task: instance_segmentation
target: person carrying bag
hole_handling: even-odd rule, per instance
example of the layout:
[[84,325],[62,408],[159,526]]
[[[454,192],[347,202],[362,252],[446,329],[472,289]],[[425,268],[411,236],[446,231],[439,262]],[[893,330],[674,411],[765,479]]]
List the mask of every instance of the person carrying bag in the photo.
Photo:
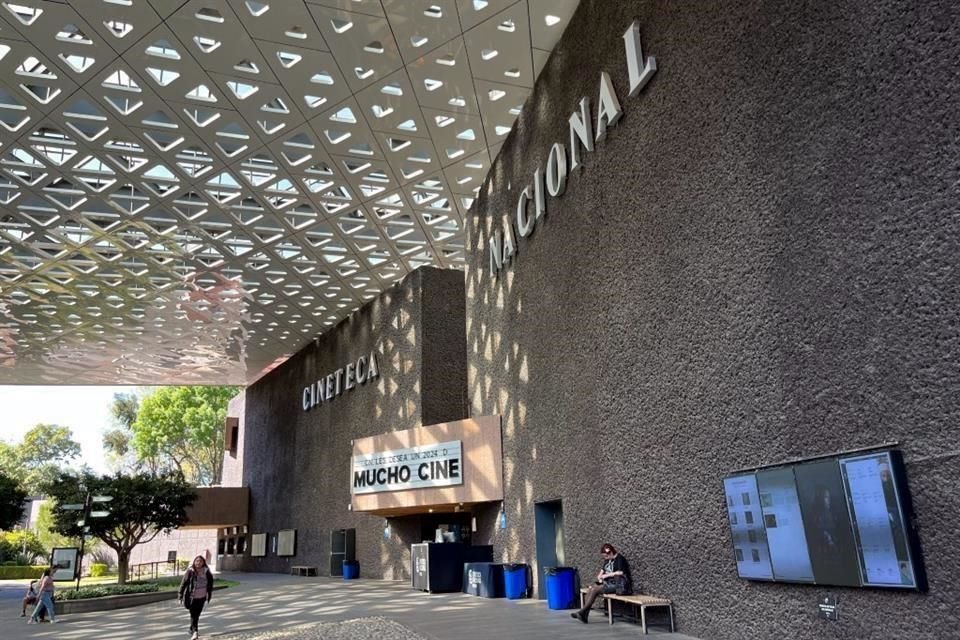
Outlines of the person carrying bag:
[[214,578],[203,556],[197,556],[185,573],[179,589],[179,602],[189,610],[191,621],[190,626],[191,640],[197,640],[199,636],[199,619],[204,606],[211,600],[214,583]]

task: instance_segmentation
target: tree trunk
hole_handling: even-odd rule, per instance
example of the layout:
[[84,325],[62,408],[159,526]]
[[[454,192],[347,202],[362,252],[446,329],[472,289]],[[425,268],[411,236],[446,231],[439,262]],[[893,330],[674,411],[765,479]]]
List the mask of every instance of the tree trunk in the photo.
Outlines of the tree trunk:
[[117,552],[118,560],[118,584],[123,585],[127,583],[127,579],[129,567],[130,551],[128,550],[122,550]]

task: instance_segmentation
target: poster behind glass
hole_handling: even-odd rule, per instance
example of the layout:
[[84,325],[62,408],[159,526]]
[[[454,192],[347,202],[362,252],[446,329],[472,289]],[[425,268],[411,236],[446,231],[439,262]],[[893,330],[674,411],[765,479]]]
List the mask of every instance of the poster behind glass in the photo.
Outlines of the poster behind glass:
[[51,577],[55,581],[71,581],[77,579],[77,563],[79,556],[79,548],[73,547],[67,548],[54,548],[52,551],[51,566],[54,570]]
[[781,581],[814,582],[814,573],[807,544],[793,467],[780,467],[761,470],[756,473],[757,484],[764,525],[766,532],[774,578]]
[[757,488],[756,478],[753,473],[724,478],[724,483],[730,527],[738,573],[741,578],[773,580],[773,573]]
[[857,556],[865,585],[874,586],[915,587],[917,583],[892,460],[889,451],[840,459],[858,550]]
[[910,525],[911,509],[902,457],[898,450],[885,450],[855,455],[840,455],[760,469],[753,473],[741,473],[724,479],[728,514],[739,576],[743,578],[857,587],[865,586],[925,590],[926,584],[918,541]]
[[861,586],[860,570],[856,558],[856,545],[839,466],[836,457],[797,464],[793,467],[815,582],[824,585],[847,586]]

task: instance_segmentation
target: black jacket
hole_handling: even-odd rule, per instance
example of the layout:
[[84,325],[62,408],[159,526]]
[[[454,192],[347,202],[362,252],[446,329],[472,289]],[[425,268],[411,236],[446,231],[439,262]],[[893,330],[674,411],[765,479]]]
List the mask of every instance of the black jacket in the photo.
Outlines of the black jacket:
[[621,571],[623,575],[605,579],[605,582],[616,585],[618,594],[631,594],[633,587],[632,578],[629,564],[624,556],[618,553],[614,558],[612,572]]
[[[191,600],[196,581],[196,573],[193,567],[189,567],[185,573],[179,589],[179,598],[182,600],[186,598]],[[206,601],[211,601],[214,582],[213,573],[206,566],[207,590],[207,594]]]

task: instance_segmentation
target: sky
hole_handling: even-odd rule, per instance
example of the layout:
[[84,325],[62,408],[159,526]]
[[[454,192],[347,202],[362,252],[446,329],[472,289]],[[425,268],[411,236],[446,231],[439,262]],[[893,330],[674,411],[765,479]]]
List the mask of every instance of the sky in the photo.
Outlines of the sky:
[[74,439],[82,446],[82,460],[99,473],[109,473],[102,445],[102,433],[112,425],[109,409],[115,392],[133,392],[137,387],[77,386],[0,386],[0,439],[11,444],[18,443],[29,429],[39,423],[55,424],[68,427],[72,430]]

